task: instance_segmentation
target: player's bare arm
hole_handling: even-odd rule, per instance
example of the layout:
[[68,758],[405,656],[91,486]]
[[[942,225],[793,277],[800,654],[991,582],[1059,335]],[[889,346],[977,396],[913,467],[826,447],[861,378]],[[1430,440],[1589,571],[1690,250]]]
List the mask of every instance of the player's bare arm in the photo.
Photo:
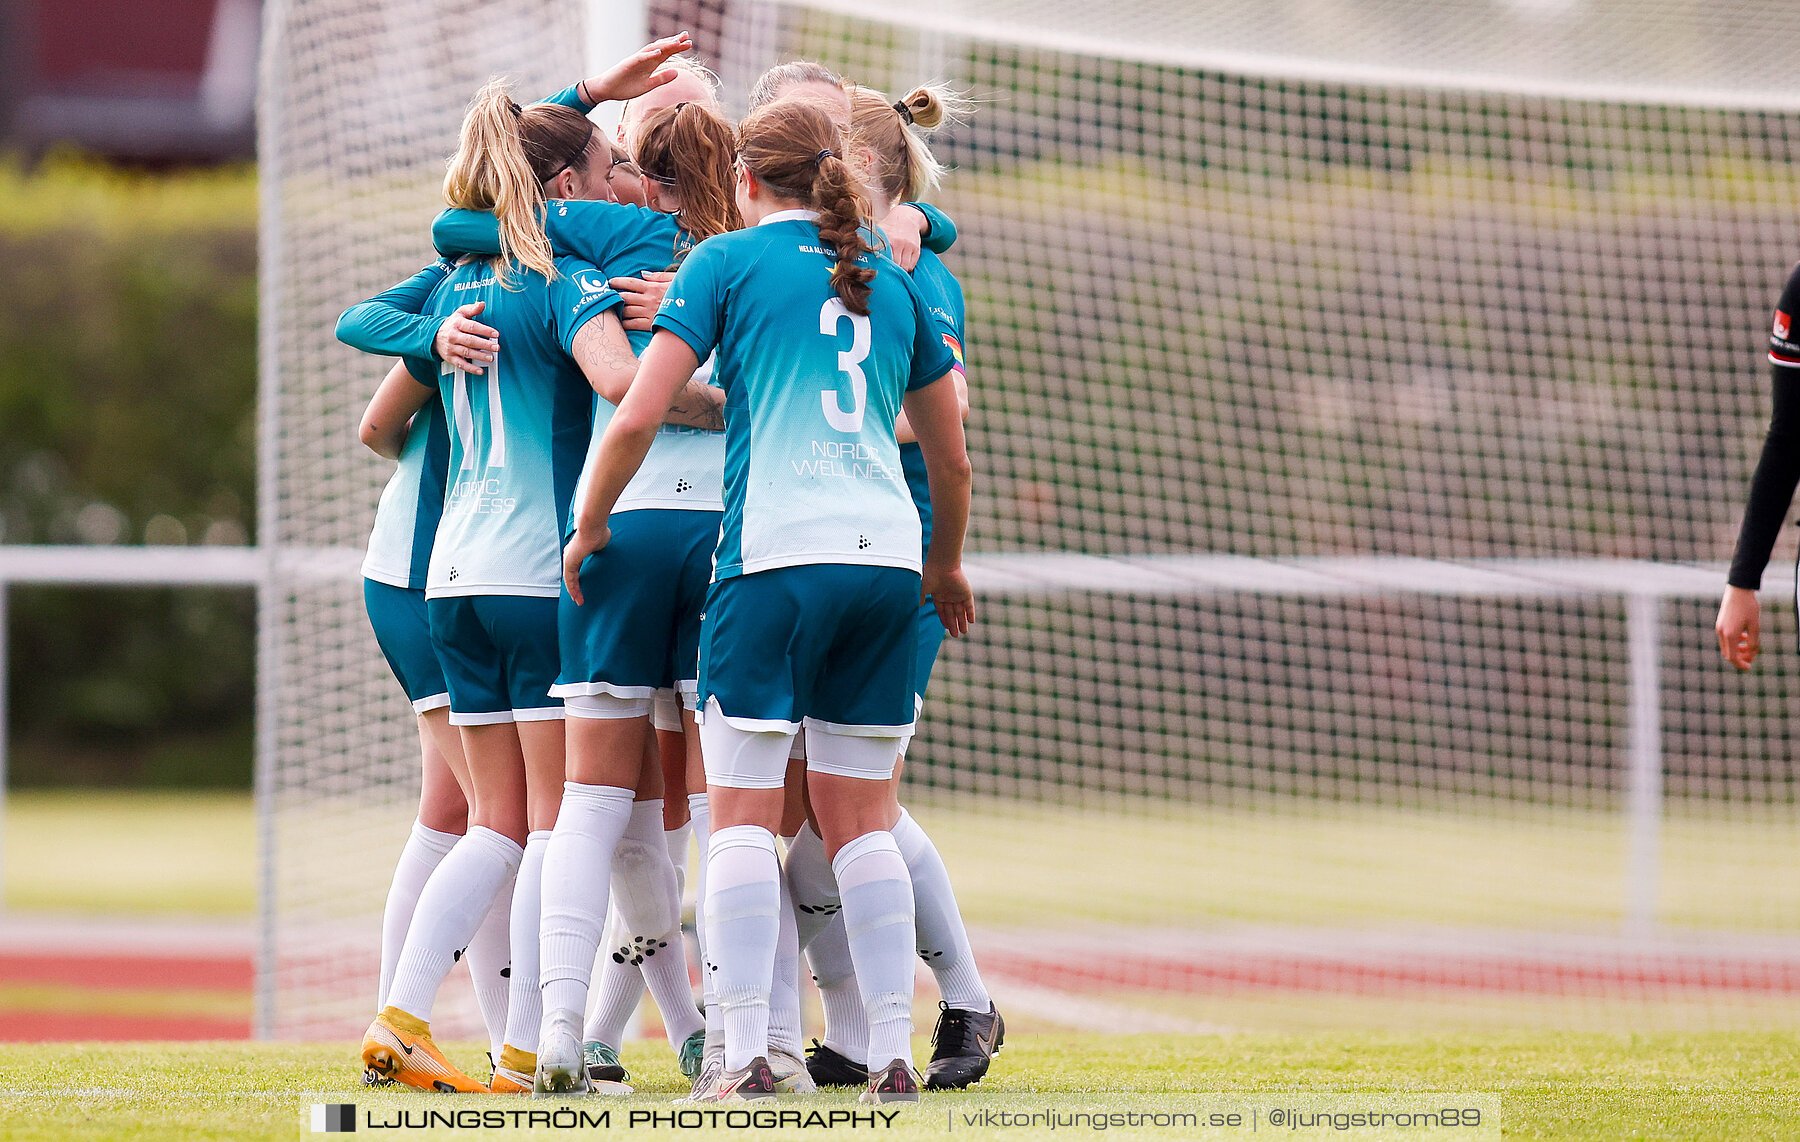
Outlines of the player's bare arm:
[[359,438],[363,444],[384,458],[397,460],[405,444],[411,419],[437,391],[434,387],[423,385],[416,381],[404,362],[396,362],[382,382],[365,410],[359,426]]

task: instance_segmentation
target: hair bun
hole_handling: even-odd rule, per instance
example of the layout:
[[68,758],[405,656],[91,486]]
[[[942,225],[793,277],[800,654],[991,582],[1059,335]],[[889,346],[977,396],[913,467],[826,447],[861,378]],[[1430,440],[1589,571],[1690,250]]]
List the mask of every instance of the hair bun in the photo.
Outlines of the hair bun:
[[895,107],[902,112],[902,117],[910,124],[914,124],[925,130],[931,130],[942,124],[946,116],[945,108],[937,92],[932,87],[919,87],[910,92]]

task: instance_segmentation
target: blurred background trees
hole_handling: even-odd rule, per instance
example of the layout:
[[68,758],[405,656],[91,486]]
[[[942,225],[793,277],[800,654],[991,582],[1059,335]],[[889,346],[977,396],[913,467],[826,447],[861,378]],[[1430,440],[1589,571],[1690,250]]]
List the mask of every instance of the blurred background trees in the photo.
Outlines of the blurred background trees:
[[[29,169],[14,161],[0,163],[0,305],[11,327],[0,361],[0,543],[242,544],[255,534],[256,196],[254,170],[246,165],[180,170],[135,170],[53,155]],[[11,781],[18,785],[85,783],[249,785],[254,694],[254,599],[248,590],[13,588],[10,594]]]

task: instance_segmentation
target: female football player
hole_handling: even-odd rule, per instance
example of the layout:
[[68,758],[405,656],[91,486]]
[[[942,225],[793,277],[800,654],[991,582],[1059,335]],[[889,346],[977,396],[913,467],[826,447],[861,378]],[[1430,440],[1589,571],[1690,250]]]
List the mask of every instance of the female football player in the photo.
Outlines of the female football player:
[[[924,1079],[927,1089],[962,1088],[983,1077],[1004,1036],[1004,1026],[978,973],[945,865],[928,836],[898,802],[898,766],[890,790],[888,826],[906,859],[914,890],[919,954],[936,976],[943,1002]],[[798,911],[799,935],[821,993],[826,1022],[824,1040],[809,1053],[808,1068],[821,1086],[866,1083],[866,1027],[833,879],[816,831],[806,826],[790,846],[786,870]],[[951,111],[966,111],[967,103],[946,89],[921,86],[897,102],[871,89],[851,85],[852,135],[875,212],[884,215],[890,204],[935,190],[943,170],[920,132],[938,127]],[[968,415],[967,387],[963,369],[964,311],[962,289],[940,259],[927,249],[911,273],[956,361],[954,378],[963,417]],[[932,514],[923,456],[903,412],[897,427],[903,470],[920,516],[926,553],[931,544]],[[920,708],[945,630],[929,600],[919,607],[914,692]]]
[[633,362],[614,310],[619,302],[592,264],[553,256],[539,226],[545,185],[572,173],[586,178],[600,149],[591,122],[567,108],[541,105],[522,110],[496,82],[476,96],[444,184],[450,204],[493,210],[501,228],[501,257],[460,263],[434,292],[426,310],[436,317],[476,301],[508,353],[494,356],[480,377],[409,358],[409,374],[384,385],[367,419],[368,434],[379,444],[396,437],[435,391],[450,411],[449,483],[427,575],[427,611],[450,698],[450,722],[460,727],[472,789],[470,829],[432,873],[419,901],[386,1003],[364,1040],[364,1064],[381,1074],[424,1089],[486,1090],[447,1062],[429,1039],[428,1019],[437,988],[501,886],[516,872],[508,1028],[492,1086],[497,1091],[529,1089],[540,1017],[536,964],[542,859],[561,799],[564,757],[561,702],[549,693],[559,666],[556,638],[557,550],[591,424],[591,390],[627,383]]
[[[555,690],[568,710],[569,771],[564,813],[552,839],[543,942],[545,1030],[538,1075],[550,1092],[580,1092],[593,1080],[619,1080],[614,1043],[582,1040],[578,1032],[606,914],[608,868],[629,941],[616,955],[644,973],[689,1075],[697,1068],[701,1037],[680,948],[678,883],[664,839],[660,778],[644,760],[650,744],[652,698],[658,689],[680,687],[691,701],[697,671],[699,618],[720,520],[724,444],[722,434],[668,426],[619,503],[621,546],[594,559],[583,574],[594,597],[582,606],[566,596],[561,609],[562,675]],[[695,242],[740,225],[732,194],[734,135],[730,125],[704,104],[690,103],[655,111],[639,128],[637,160],[648,208],[597,202],[555,202],[545,220],[550,242],[625,274],[673,266]],[[439,247],[484,250],[494,238],[492,217],[451,210],[433,228]],[[597,801],[617,789],[635,789],[640,797],[622,839],[611,838],[611,811]]]
[[634,384],[604,434],[564,557],[564,581],[579,600],[581,566],[610,540],[609,513],[654,439],[663,413],[704,357],[717,352],[714,376],[726,391],[725,512],[701,637],[702,736],[713,822],[706,890],[707,959],[722,1015],[726,1073],[712,1095],[721,1098],[772,1096],[776,1084],[767,1056],[771,977],[778,938],[781,880],[775,845],[790,740],[803,723],[809,731],[808,770],[813,806],[840,890],[870,1024],[871,1100],[917,1099],[909,1046],[913,943],[912,894],[904,860],[884,824],[894,761],[913,720],[912,676],[921,580],[919,518],[905,486],[893,426],[903,404],[926,459],[937,527],[923,582],[948,632],[959,637],[973,618],[973,600],[959,566],[970,484],[956,391],[949,379],[953,361],[911,279],[865,244],[866,207],[832,117],[811,103],[786,99],[754,112],[740,127],[738,204],[750,229],[712,239],[689,255],[674,281]]

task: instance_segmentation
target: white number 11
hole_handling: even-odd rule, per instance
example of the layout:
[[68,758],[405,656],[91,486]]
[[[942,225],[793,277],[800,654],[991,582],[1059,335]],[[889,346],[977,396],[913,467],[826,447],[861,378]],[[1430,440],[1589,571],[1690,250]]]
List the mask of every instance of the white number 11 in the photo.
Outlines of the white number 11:
[[485,379],[487,383],[489,434],[489,454],[483,463],[478,463],[476,455],[476,432],[469,393],[470,383],[466,373],[447,364],[441,366],[441,374],[454,373],[452,416],[461,442],[463,455],[461,469],[506,466],[506,439],[498,373],[498,361],[487,366]]
[[836,431],[853,434],[861,432],[866,405],[867,379],[859,365],[870,354],[872,341],[870,318],[850,312],[839,297],[834,296],[824,304],[820,316],[820,331],[823,335],[836,337],[840,321],[847,319],[851,322],[853,337],[851,349],[837,352],[837,368],[850,378],[852,407],[848,412],[842,408],[842,391],[832,387],[821,393],[823,413],[828,424]]

